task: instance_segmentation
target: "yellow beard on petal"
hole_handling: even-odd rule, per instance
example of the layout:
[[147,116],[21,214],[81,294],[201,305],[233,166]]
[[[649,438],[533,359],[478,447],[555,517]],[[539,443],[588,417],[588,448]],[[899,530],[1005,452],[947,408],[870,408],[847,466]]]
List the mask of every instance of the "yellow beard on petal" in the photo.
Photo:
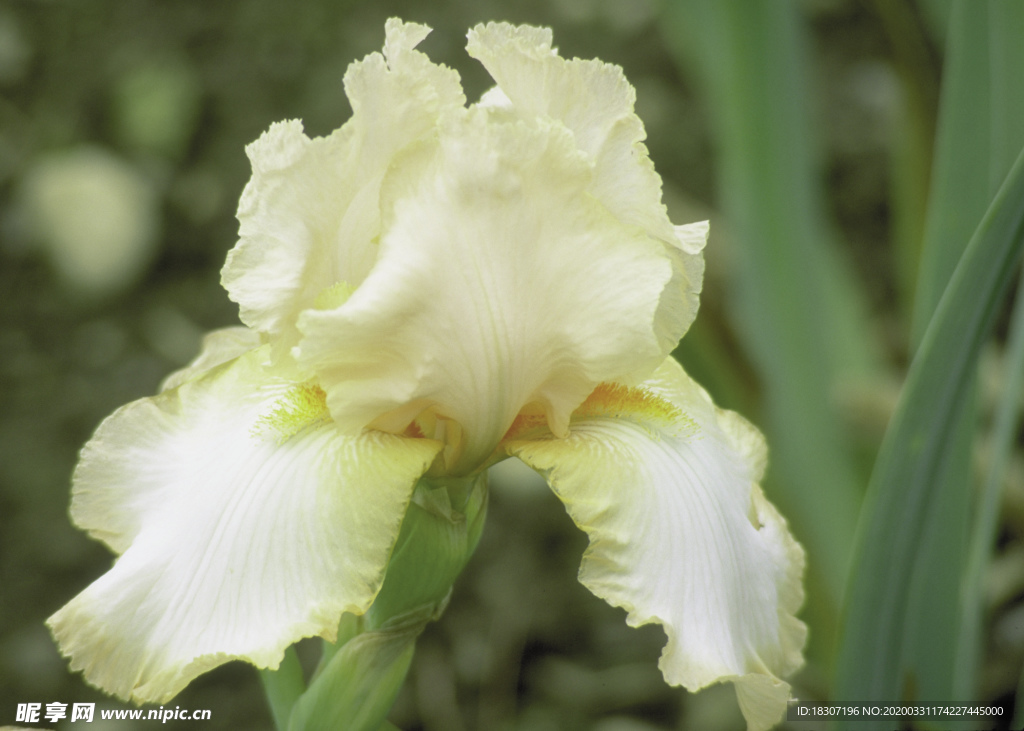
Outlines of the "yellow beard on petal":
[[[675,405],[646,389],[611,383],[601,383],[573,413],[571,418],[573,422],[595,417],[609,417],[628,420],[644,425],[653,423],[662,429],[669,429],[676,434],[682,429],[688,434],[695,434],[700,430],[694,421]],[[548,429],[547,417],[533,409],[524,409],[512,423],[501,442],[505,443],[535,435],[537,430]]]
[[573,414],[574,419],[596,416],[630,419],[652,420],[661,425],[673,424],[683,421],[695,427],[696,425],[676,406],[645,389],[601,382]]
[[280,445],[309,426],[330,420],[326,402],[326,394],[317,384],[307,383],[289,390],[283,397],[276,401],[272,410],[259,418],[250,432],[255,437],[271,436]]
[[351,296],[355,289],[352,285],[345,281],[338,281],[333,285],[324,289],[319,293],[314,301],[314,308],[320,310],[325,310],[334,309],[344,304]]

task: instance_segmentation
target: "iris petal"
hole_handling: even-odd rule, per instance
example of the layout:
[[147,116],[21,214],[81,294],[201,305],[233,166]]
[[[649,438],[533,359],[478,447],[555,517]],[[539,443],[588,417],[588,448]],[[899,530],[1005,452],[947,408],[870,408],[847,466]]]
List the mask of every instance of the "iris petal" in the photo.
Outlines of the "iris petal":
[[305,636],[333,637],[342,612],[363,613],[376,595],[414,485],[441,447],[435,441],[407,439],[377,432],[355,437],[341,437],[327,417],[322,391],[267,371],[268,347],[263,347],[154,397],[130,403],[106,419],[85,449],[75,474],[71,515],[77,524],[121,554],[112,568],[48,620],[73,669],[83,669],[87,680],[118,696],[160,703],[177,694],[194,676],[239,657],[261,667],[275,667],[287,646]]
[[355,430],[388,413],[402,412],[394,430],[426,408],[460,425],[463,442],[448,460],[453,473],[477,468],[493,450],[520,410],[532,404],[545,411],[554,431],[564,433],[570,413],[600,381],[626,376],[644,363],[650,373],[665,356],[653,326],[663,290],[674,274],[664,243],[618,221],[588,193],[592,168],[562,124],[547,122],[502,121],[500,109],[472,109],[460,122],[451,121],[436,144],[424,146],[395,163],[381,191],[386,210],[378,261],[364,282],[343,305],[333,310],[305,311],[300,318],[300,363],[318,376],[326,391],[332,414],[341,427]]
[[430,32],[425,26],[392,20],[387,22],[384,54],[374,53],[348,67],[344,85],[354,111],[351,120],[328,137],[309,139],[297,120],[277,124],[247,148],[254,172],[239,204],[240,242],[230,253],[221,277],[230,297],[240,305],[241,318],[247,325],[273,336],[276,353],[285,352],[299,339],[294,325],[299,312],[314,306],[319,293],[341,281],[357,287],[376,259],[376,237],[380,234],[379,185],[396,152],[431,134],[444,109],[463,107],[465,101],[457,72],[434,64],[414,47]]
[[601,388],[574,414],[568,439],[544,438],[509,442],[506,449],[545,476],[577,525],[587,532],[591,541],[580,571],[580,580],[594,593],[628,612],[627,620],[633,627],[657,621],[669,637],[660,665],[667,682],[696,690],[720,681],[733,681],[750,729],[757,731],[778,723],[785,709],[790,686],[778,679],[800,666],[806,628],[794,615],[802,603],[803,551],[790,535],[783,519],[764,497],[758,485],[766,454],[760,435],[739,417],[716,409],[703,391],[672,361],[667,361],[642,389]]
[[166,377],[159,388],[161,392],[174,388],[199,375],[259,347],[263,339],[258,332],[243,326],[233,326],[209,332],[203,338],[200,354],[186,366]]
[[[476,26],[469,34],[468,53],[483,63],[508,101],[506,108],[522,118],[549,118],[558,121],[571,131],[579,149],[593,164],[593,178],[589,192],[624,225],[640,227],[649,235],[670,245],[668,251],[673,258],[673,280],[664,290],[655,327],[666,354],[672,350],[695,318],[703,272],[701,251],[708,232],[706,223],[673,228],[662,200],[662,186],[643,141],[647,137],[641,120],[634,112],[636,94],[620,67],[594,59],[562,59],[552,47],[551,29],[496,23]],[[650,374],[637,369],[641,378]]]

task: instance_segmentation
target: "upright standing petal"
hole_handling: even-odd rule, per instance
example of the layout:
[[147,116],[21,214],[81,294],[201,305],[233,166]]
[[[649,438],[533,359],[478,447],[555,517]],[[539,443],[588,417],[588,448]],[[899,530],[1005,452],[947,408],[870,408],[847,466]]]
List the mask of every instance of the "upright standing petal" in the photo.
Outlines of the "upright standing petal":
[[73,669],[83,669],[87,680],[111,693],[141,702],[165,702],[196,676],[231,659],[242,658],[262,667],[276,666],[289,644],[313,634],[332,639],[342,612],[365,612],[377,593],[415,482],[430,464],[440,444],[379,433],[344,438],[332,427],[319,389],[284,378],[266,368],[266,346],[216,368],[158,396],[128,404],[106,420],[85,448],[74,476],[73,521],[121,555],[111,569],[50,618],[49,624]]
[[657,325],[666,353],[673,349],[696,315],[703,270],[701,252],[706,234],[694,236],[689,228],[681,231],[670,223],[662,198],[662,186],[643,141],[647,137],[641,120],[634,112],[636,94],[620,67],[597,60],[562,59],[552,47],[551,29],[511,25],[507,23],[490,23],[473,28],[468,35],[467,52],[483,64],[509,101],[509,107],[522,118],[546,117],[557,120],[571,130],[578,147],[593,163],[594,171],[590,191],[622,224],[642,227],[649,235],[670,244],[674,262],[674,279],[664,290]]
[[316,306],[319,294],[339,282],[353,288],[361,282],[376,259],[380,220],[378,197],[381,179],[396,153],[417,141],[432,136],[439,117],[448,109],[463,107],[464,100],[457,72],[431,63],[424,54],[412,49],[430,32],[425,26],[392,20],[387,22],[384,54],[375,53],[350,66],[344,84],[354,112],[347,124],[326,138],[308,139],[298,121],[278,123],[247,149],[254,173],[239,203],[240,241],[230,254],[223,270],[223,283],[231,298],[239,303],[243,322],[275,337],[275,352],[284,352],[298,341],[294,323],[301,310]]
[[462,438],[448,458],[450,470],[464,472],[478,467],[491,453],[520,410],[531,403],[545,412],[554,430],[564,433],[570,412],[603,380],[625,377],[643,364],[651,372],[665,355],[654,329],[662,291],[672,277],[672,263],[663,244],[636,227],[623,226],[587,193],[592,170],[563,126],[545,121],[504,121],[495,109],[477,109],[446,125],[438,144],[424,146],[396,163],[381,192],[386,207],[378,264],[345,304],[333,310],[307,311],[301,317],[300,364],[316,373],[327,393],[332,414],[342,427],[357,429],[391,415],[390,427],[399,430],[424,408],[457,425]]
[[659,664],[667,681],[695,690],[720,681],[734,681],[742,710],[752,731],[769,728],[782,718],[790,688],[780,678],[799,667],[807,628],[794,616],[802,602],[803,554],[776,510],[766,501],[758,484],[764,464],[764,446],[759,434],[735,414],[716,410],[703,390],[689,379],[674,361],[668,361],[642,389],[602,385],[574,415],[568,438],[515,439],[506,450],[546,476],[576,524],[588,533],[590,541],[580,572],[580,580],[597,595],[628,611],[628,622],[634,626],[658,621],[669,639]]

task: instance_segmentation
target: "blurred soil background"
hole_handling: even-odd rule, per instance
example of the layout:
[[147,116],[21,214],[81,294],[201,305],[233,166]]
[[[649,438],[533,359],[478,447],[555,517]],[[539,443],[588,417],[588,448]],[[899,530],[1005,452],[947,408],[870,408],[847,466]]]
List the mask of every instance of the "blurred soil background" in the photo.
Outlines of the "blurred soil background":
[[[621,65],[639,93],[637,106],[675,223],[714,215],[714,139],[692,81],[671,55],[655,0],[528,0],[519,3],[475,2],[222,0],[217,3],[95,0],[0,0],[0,725],[14,722],[17,702],[90,702],[122,708],[69,673],[42,622],[110,566],[112,555],[69,524],[69,480],[78,452],[103,417],[130,400],[153,394],[163,377],[195,356],[204,331],[237,323],[237,309],[219,285],[219,270],[238,233],[234,207],[250,173],[244,148],[276,120],[301,117],[310,135],[326,135],[351,113],[340,83],[348,63],[382,47],[384,20],[395,15],[434,26],[421,50],[460,71],[471,102],[488,87],[488,76],[464,51],[464,32],[477,22],[502,19],[551,26],[563,56],[596,57]],[[622,611],[608,607],[576,582],[585,539],[545,487],[512,465],[495,475],[492,505],[482,545],[459,583],[446,615],[422,637],[409,679],[391,717],[404,731],[744,729],[731,688],[715,688],[695,696],[664,685],[656,664],[665,637],[658,627],[627,628]],[[814,38],[811,52],[822,187],[847,257],[867,294],[871,325],[890,346],[885,358],[899,369],[906,359],[896,266],[890,247],[890,160],[902,89],[886,24],[870,1],[820,0],[800,5]],[[680,357],[719,402],[758,421],[759,383],[721,298],[731,263],[727,236],[713,227],[707,286],[698,323],[732,363],[727,375],[685,346]],[[165,728],[272,729],[255,670],[234,662],[193,682],[170,706],[211,709],[212,721],[167,723]],[[869,465],[894,400],[898,383],[857,400],[857,439]],[[906,4],[924,42],[923,94],[936,94],[943,45],[915,6]],[[827,688],[827,671],[812,662],[796,686],[805,697],[821,696]],[[124,731],[150,727],[153,722],[115,721],[109,727]],[[311,663],[317,648],[308,642],[301,650]]]

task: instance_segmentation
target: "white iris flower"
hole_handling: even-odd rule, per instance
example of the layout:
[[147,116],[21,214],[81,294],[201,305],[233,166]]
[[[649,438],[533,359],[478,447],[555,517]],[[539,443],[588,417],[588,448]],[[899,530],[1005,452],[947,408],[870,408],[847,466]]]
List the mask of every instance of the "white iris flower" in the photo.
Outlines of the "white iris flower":
[[491,23],[471,30],[468,47],[498,85],[467,109],[457,73],[413,50],[430,29],[389,20],[384,50],[350,66],[344,84],[354,112],[350,121],[326,138],[308,139],[297,121],[276,124],[248,149],[254,173],[239,203],[240,239],[223,269],[223,283],[247,326],[210,333],[196,362],[168,379],[159,395],[128,404],[107,419],[84,449],[74,477],[73,521],[120,555],[113,568],[48,620],[63,651],[88,680],[116,696],[164,703],[199,674],[235,658],[275,668],[287,647],[304,636],[334,637],[342,613],[366,613],[379,590],[414,487],[423,476],[471,479],[496,461],[514,455],[544,476],[590,542],[579,577],[594,594],[627,610],[630,625],[659,622],[669,638],[659,665],[667,681],[693,690],[731,680],[751,730],[777,723],[790,692],[782,677],[799,667],[806,629],[794,616],[802,601],[803,553],[759,487],[766,454],[761,434],[734,413],[720,411],[669,355],[696,315],[707,223],[675,227],[669,223],[630,87],[618,66],[558,57],[548,30]]

